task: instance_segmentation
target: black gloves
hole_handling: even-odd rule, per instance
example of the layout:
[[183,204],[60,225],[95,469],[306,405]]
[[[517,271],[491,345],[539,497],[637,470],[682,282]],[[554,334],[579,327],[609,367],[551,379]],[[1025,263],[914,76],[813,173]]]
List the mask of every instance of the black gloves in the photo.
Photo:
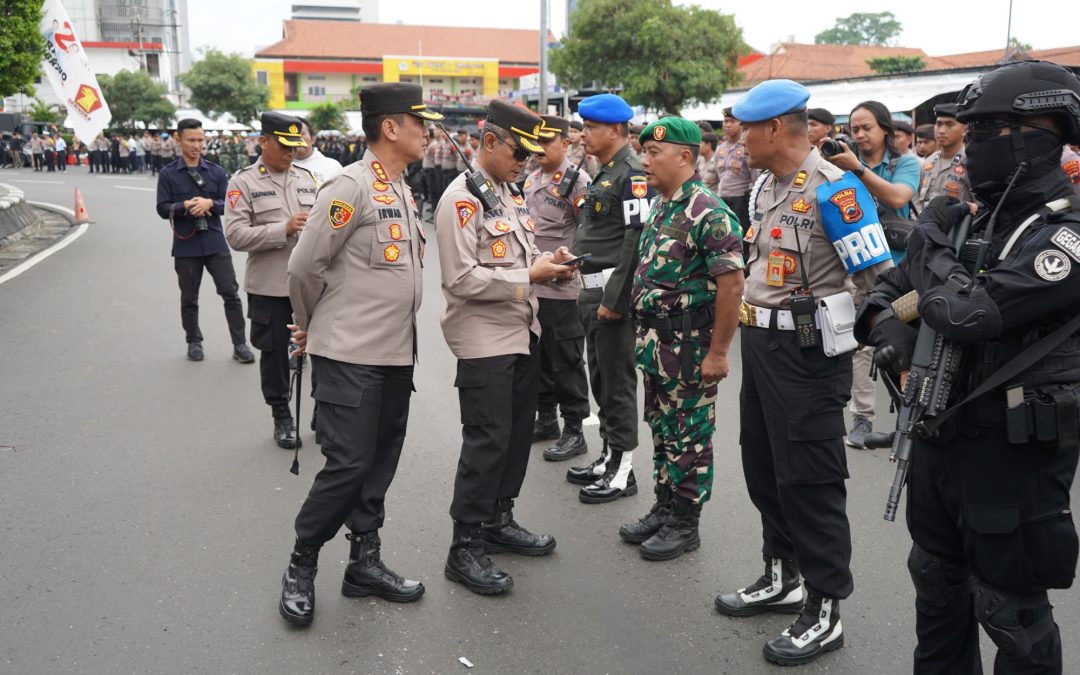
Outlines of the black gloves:
[[918,217],[917,224],[936,227],[947,234],[963,220],[964,216],[970,213],[968,205],[948,196],[939,196],[930,201]]
[[917,335],[917,331],[914,328],[894,317],[889,317],[878,322],[869,333],[867,342],[875,347],[874,358],[875,362],[878,366],[894,376],[899,377],[900,373],[909,369]]

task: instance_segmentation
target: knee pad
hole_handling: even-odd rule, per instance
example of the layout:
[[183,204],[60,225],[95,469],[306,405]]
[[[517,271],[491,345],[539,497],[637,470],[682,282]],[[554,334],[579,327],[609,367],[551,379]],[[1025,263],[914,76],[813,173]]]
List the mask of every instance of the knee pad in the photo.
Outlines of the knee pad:
[[942,559],[926,551],[916,544],[913,544],[908,559],[908,567],[918,598],[934,607],[944,607],[958,602],[971,593],[974,586],[974,579],[967,565]]
[[979,584],[975,590],[975,612],[977,620],[1001,652],[1008,656],[1022,658],[1030,654],[1033,646],[1052,632],[1054,625],[1052,610],[1046,591],[1028,595],[1013,594]]

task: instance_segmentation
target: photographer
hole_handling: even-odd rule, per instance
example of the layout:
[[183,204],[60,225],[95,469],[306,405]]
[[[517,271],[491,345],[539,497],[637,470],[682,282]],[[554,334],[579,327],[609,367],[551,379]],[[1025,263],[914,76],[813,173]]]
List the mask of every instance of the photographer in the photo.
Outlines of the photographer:
[[221,167],[202,159],[205,138],[200,122],[192,118],[179,121],[177,133],[181,150],[181,157],[162,167],[158,176],[157,195],[157,212],[161,218],[169,220],[173,231],[172,253],[181,293],[181,318],[188,345],[187,358],[195,362],[203,359],[202,335],[198,323],[198,297],[204,269],[209,272],[223,301],[233,347],[233,358],[242,363],[251,363],[255,359],[244,338],[245,322],[230,250],[225,238],[221,220],[228,178]]

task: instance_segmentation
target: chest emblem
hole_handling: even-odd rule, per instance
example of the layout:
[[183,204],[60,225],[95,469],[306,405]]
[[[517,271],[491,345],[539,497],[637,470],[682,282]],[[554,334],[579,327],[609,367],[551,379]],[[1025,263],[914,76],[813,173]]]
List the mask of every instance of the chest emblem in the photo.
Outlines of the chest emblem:
[[374,200],[385,205],[389,205],[394,203],[396,201],[396,197],[389,195],[376,195],[371,198]]
[[808,202],[801,196],[793,202],[791,206],[792,210],[798,213],[804,214],[809,213],[813,207],[813,202]]
[[507,244],[501,240],[494,241],[491,246],[491,251],[494,258],[505,258],[507,251]]
[[328,209],[328,219],[333,229],[339,229],[345,226],[351,219],[355,211],[354,207],[346,202],[334,199]]
[[518,195],[514,195],[512,198],[515,204],[519,205],[519,206],[524,204],[524,201],[522,197]]
[[389,188],[389,184],[378,180],[372,182],[372,188],[378,192],[386,192]]
[[856,222],[862,218],[863,212],[857,201],[855,188],[847,188],[838,192],[828,199],[828,200],[839,208],[844,223],[852,223]]
[[527,219],[525,225],[531,232],[535,232],[535,227],[534,222],[531,217]]
[[400,256],[400,248],[395,244],[391,244],[384,248],[384,259],[389,262],[396,262]]
[[503,221],[497,221],[494,227],[495,230],[502,233],[506,233],[511,230],[510,225]]
[[464,228],[465,226],[473,216],[477,210],[477,206],[473,203],[469,201],[461,200],[463,201],[457,201],[455,205],[459,223],[459,227]]
[[389,236],[394,240],[400,240],[402,237],[402,229],[400,224],[390,224],[389,231]]

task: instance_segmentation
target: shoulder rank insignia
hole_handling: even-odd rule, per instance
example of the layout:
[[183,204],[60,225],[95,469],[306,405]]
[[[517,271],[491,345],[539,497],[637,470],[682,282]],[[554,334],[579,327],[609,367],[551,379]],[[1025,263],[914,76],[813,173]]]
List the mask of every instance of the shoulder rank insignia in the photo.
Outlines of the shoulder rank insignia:
[[811,211],[813,207],[813,203],[807,201],[801,196],[793,202],[792,201],[791,208],[798,213],[805,214]]
[[265,166],[261,165],[260,164],[259,169],[260,174],[266,174],[267,172],[267,170]]
[[612,183],[608,180],[603,180],[601,181],[600,182],[600,186],[603,187],[611,187]]
[[491,250],[493,257],[498,258],[503,258],[506,256],[507,248],[507,244],[500,239],[492,243]]
[[227,193],[227,197],[230,208],[235,208],[237,202],[241,195],[241,191],[237,190],[232,190]]
[[462,200],[455,203],[459,223],[459,227],[464,228],[465,226],[473,216],[477,210],[477,206],[470,201]]
[[396,197],[392,195],[376,195],[371,198],[374,200],[385,205],[391,205],[396,201]]
[[557,184],[562,181],[563,173],[560,171],[556,171],[553,175],[551,181],[552,183]]
[[396,262],[400,256],[400,248],[395,244],[390,244],[384,248],[384,259],[389,262]]
[[794,179],[793,184],[796,187],[803,187],[806,181],[807,177],[807,170],[799,170]]
[[328,219],[333,229],[339,229],[345,226],[351,219],[355,211],[354,207],[346,202],[334,199],[328,209]]
[[386,172],[381,163],[377,161],[373,161],[370,165],[373,171],[380,181],[389,182],[388,176]]

